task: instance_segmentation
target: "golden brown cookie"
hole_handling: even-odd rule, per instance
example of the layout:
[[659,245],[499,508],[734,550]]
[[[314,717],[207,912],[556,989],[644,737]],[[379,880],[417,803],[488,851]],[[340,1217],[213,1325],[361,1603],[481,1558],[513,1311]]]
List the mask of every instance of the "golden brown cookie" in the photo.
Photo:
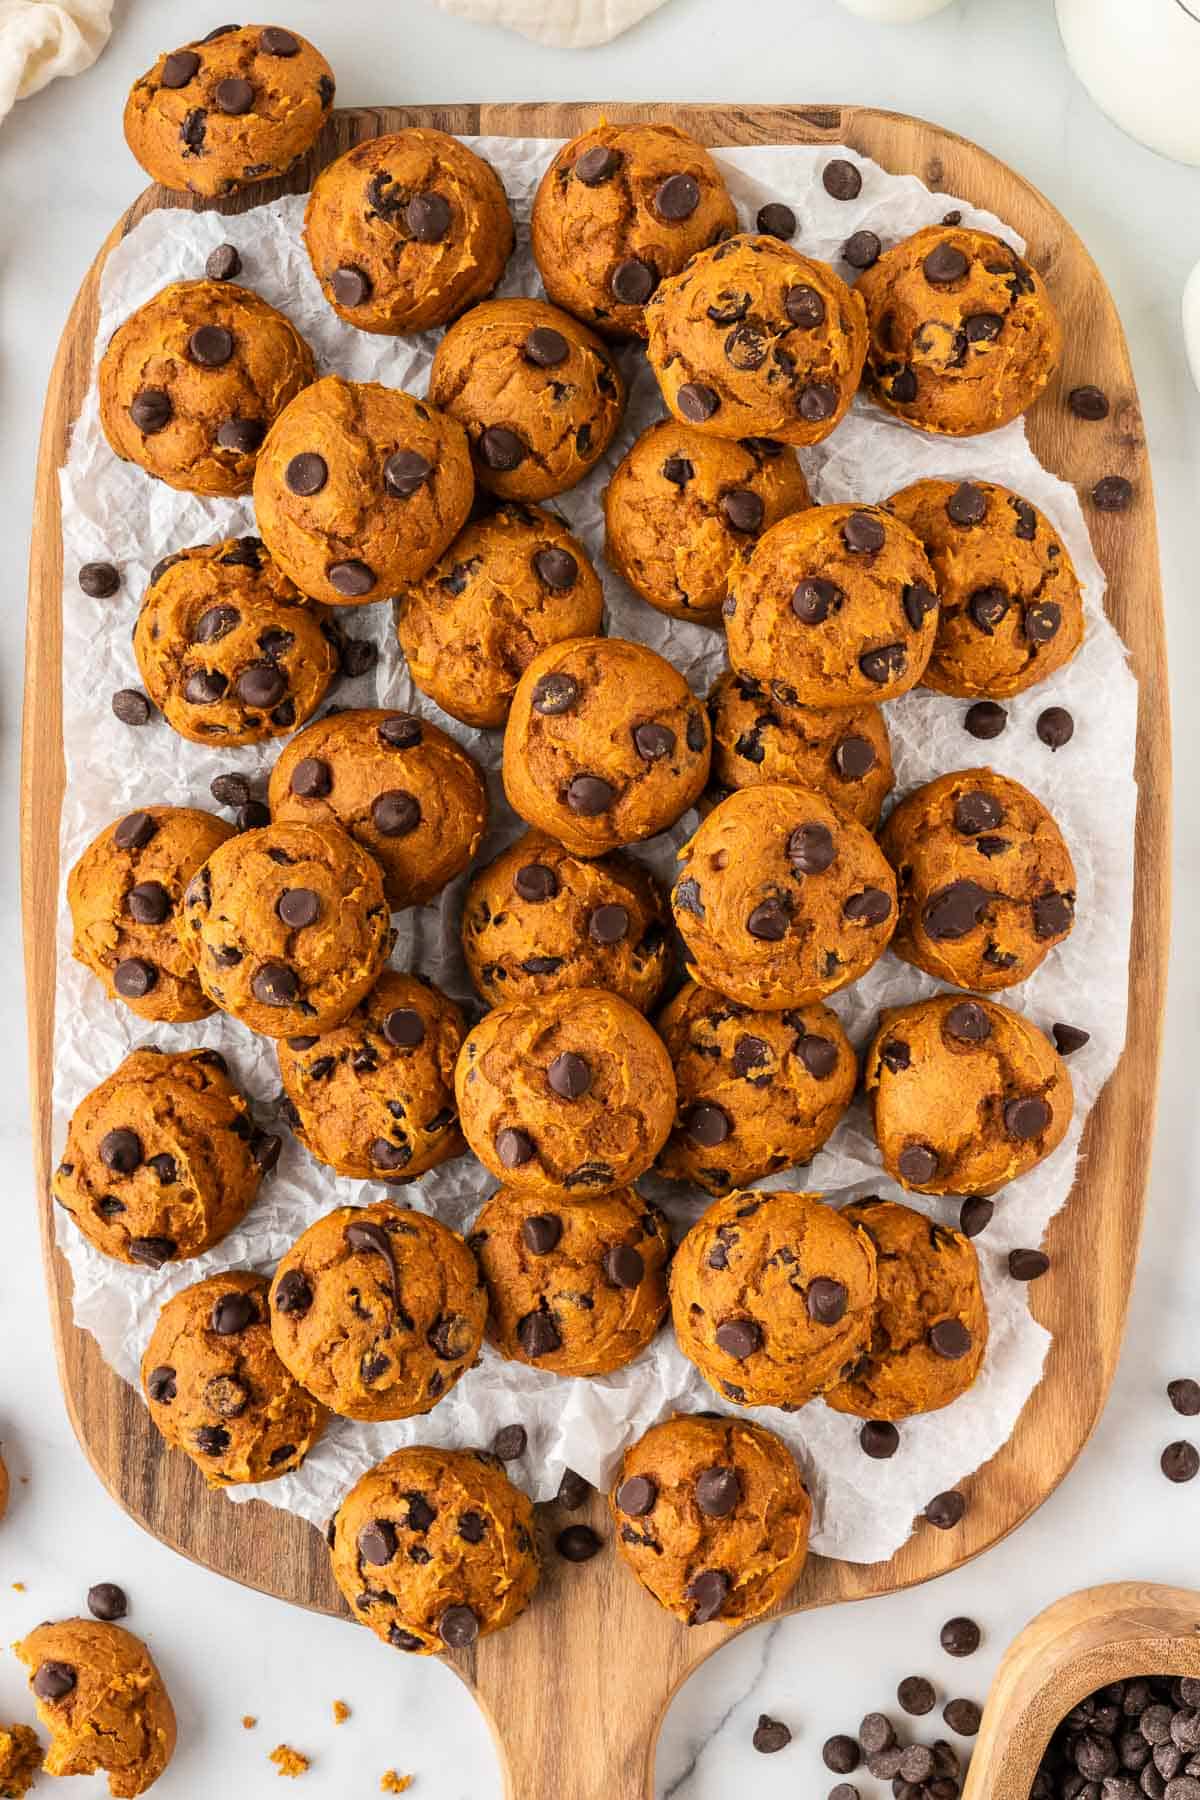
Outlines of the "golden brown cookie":
[[36,1733],[31,1727],[19,1723],[0,1727],[0,1800],[22,1800],[31,1788],[42,1765],[41,1745]]
[[464,525],[472,503],[474,483],[465,433],[456,421],[400,389],[328,375],[313,383],[279,418],[263,447],[254,479],[254,503],[258,527],[274,558],[302,592],[331,605],[344,606],[384,600],[424,574]]
[[738,1404],[796,1409],[840,1380],[869,1346],[877,1284],[875,1247],[864,1229],[811,1193],[735,1191],[713,1203],[686,1235],[677,1251],[670,1276],[672,1312],[680,1348],[715,1390]]
[[685,1624],[743,1623],[758,1617],[784,1598],[799,1576],[807,1558],[811,1503],[791,1452],[772,1431],[736,1418],[677,1413],[646,1431],[625,1453],[610,1500],[618,1550],[629,1569],[656,1600]]
[[327,301],[343,320],[366,331],[388,334],[414,333],[445,324],[490,294],[500,277],[513,245],[513,225],[503,185],[490,165],[461,141],[438,129],[411,128],[362,142],[328,165],[317,176],[305,212],[304,239],[312,266]]
[[111,824],[88,845],[70,872],[66,893],[74,927],[73,955],[100,978],[111,998],[122,1000],[140,1018],[176,1023],[203,1018],[214,1010],[177,935],[176,918],[187,884],[211,853],[232,835],[232,826],[206,812],[190,808],[152,806],[134,811]]
[[670,1131],[675,1105],[675,1080],[665,1046],[641,1014],[615,995],[594,989],[572,989],[492,1009],[466,1038],[455,1072],[461,1127],[471,1149],[487,1169],[514,1191],[539,1197],[604,1192],[629,1184],[650,1166]]
[[503,726],[518,679],[535,654],[553,642],[600,632],[604,590],[583,546],[552,513],[512,503],[468,524],[424,578],[400,597],[397,632],[414,683],[455,719],[476,727]]
[[625,402],[624,379],[604,343],[571,315],[536,299],[514,298],[484,302],[447,330],[435,354],[429,381],[429,400],[465,428],[479,485],[503,499],[538,502],[576,486],[603,455],[619,426]]
[[388,968],[342,1026],[318,1036],[311,1033],[280,1040],[276,1046],[287,1117],[298,1138],[313,1155],[342,1175],[364,1180],[409,1181],[463,1152],[453,1091],[453,1068],[466,1029],[460,1009],[426,979]]
[[397,1451],[366,1472],[344,1498],[332,1524],[332,1571],[356,1618],[396,1649],[427,1655],[468,1648],[480,1637],[507,1626],[526,1608],[540,1575],[530,1501],[507,1478],[497,1458],[484,1451],[414,1447]]
[[438,727],[415,715],[384,709],[356,709],[330,715],[312,724],[284,748],[272,771],[268,795],[275,820],[334,824],[346,831],[373,857],[383,871],[386,897],[393,910],[427,903],[468,866],[479,846],[487,820],[487,791],[481,771],[471,756]]
[[168,188],[208,196],[224,195],[284,173],[315,141],[333,104],[335,85],[331,67],[311,43],[293,31],[274,26],[224,26],[161,57],[135,82],[125,106],[124,131],[130,150],[152,179]]
[[758,541],[724,607],[730,663],[737,672],[764,682],[781,681],[798,704],[820,708],[847,708],[894,698],[920,682],[936,639],[938,605],[933,573],[919,539],[883,508],[840,505],[813,508],[785,519]]
[[462,918],[462,947],[475,986],[490,1004],[530,999],[569,988],[596,987],[608,989],[644,1012],[658,999],[670,972],[669,907],[656,881],[640,863],[615,853],[603,858],[580,857],[543,833],[530,831],[475,875],[467,891]]
[[117,1800],[130,1800],[148,1790],[167,1768],[176,1744],[176,1721],[171,1702],[158,1671],[142,1641],[116,1624],[75,1618],[40,1624],[13,1648],[30,1673],[29,1686],[35,1698],[38,1719],[51,1736],[42,1771],[54,1777],[106,1773],[110,1794]]
[[186,549],[162,560],[151,577],[134,630],[133,646],[146,691],[174,729],[192,741],[232,747],[282,735],[303,724],[318,707],[340,666],[336,642],[323,609],[300,594],[255,537],[247,537]]
[[709,775],[710,737],[706,713],[674,666],[643,644],[615,638],[581,638],[546,648],[530,663],[517,687],[503,741],[503,781],[509,803],[520,816],[582,856],[595,856],[664,831],[695,803]]
[[468,1240],[479,1259],[490,1301],[488,1336],[504,1357],[561,1375],[588,1377],[612,1372],[632,1362],[654,1338],[667,1312],[666,1270],[671,1238],[664,1215],[630,1187],[599,1196],[587,1194],[542,1211],[538,1200],[513,1189],[500,1188],[480,1211]]
[[347,834],[332,824],[276,822],[229,839],[214,852],[189,883],[178,923],[180,938],[194,962],[199,981],[210,1001],[251,1028],[271,1038],[325,1031],[341,1023],[375,983],[389,953],[392,939],[379,865]]
[[341,1207],[311,1224],[280,1260],[271,1288],[272,1335],[277,1354],[298,1381],[335,1414],[366,1420],[401,1419],[429,1411],[474,1363],[482,1339],[488,1300],[475,1259],[460,1236],[435,1219],[386,1200],[362,1207]]
[[777,782],[816,790],[869,829],[874,829],[894,779],[888,726],[881,707],[870,705],[828,712],[796,704],[788,682],[777,679],[765,681],[727,671],[717,679],[707,698],[713,741],[712,776],[715,786],[728,791]]
[[544,174],[534,200],[531,223],[533,253],[549,298],[607,334],[646,336],[643,307],[662,279],[681,270],[688,258],[737,229],[736,212],[716,163],[692,137],[672,125],[616,124],[602,120],[560,149]]
[[942,225],[926,227],[884,252],[859,278],[855,290],[866,306],[870,339],[864,378],[865,389],[878,404],[922,430],[955,436],[975,435],[1004,425],[1028,409],[1054,373],[1061,353],[1062,333],[1057,313],[1039,274],[1002,239],[969,227]]
[[813,790],[772,784],[736,791],[715,807],[680,851],[680,873],[671,897],[675,921],[684,938],[691,977],[750,1007],[767,1010],[805,1006],[859,978],[883,953],[896,926],[896,881],[869,831]]
[[859,382],[867,346],[866,316],[860,299],[829,266],[803,256],[775,237],[741,234],[695,256],[683,272],[662,283],[647,306],[648,354],[669,412],[679,420],[723,439],[763,436],[795,445],[812,445],[828,437],[847,412]]
[[761,437],[729,442],[670,419],[653,425],[639,437],[615,469],[605,495],[606,559],[641,597],[668,615],[718,627],[734,571],[764,530],[811,503],[807,483],[793,450],[777,441]]
[[271,425],[294,397],[315,380],[312,351],[289,320],[254,292],[225,281],[198,280],[173,283],[141,306],[114,333],[100,361],[98,377],[101,424],[113,452],[173,488],[204,495],[231,496],[250,492],[259,450]]
[[250,1271],[227,1270],[175,1294],[162,1309],[141,1361],[141,1379],[152,1419],[167,1443],[190,1457],[211,1487],[269,1481],[298,1468],[325,1428],[326,1409],[294,1380],[277,1356],[271,1340],[267,1277]]
[[989,1196],[1037,1165],[1062,1142],[1073,1112],[1073,1089],[1068,1071],[1050,1041],[1031,1021],[989,999],[940,995],[902,1007],[885,1009],[864,1064],[864,1079],[884,1168],[904,1187],[919,1193]]
[[988,1319],[975,1250],[967,1237],[906,1206],[873,1197],[846,1206],[844,1216],[865,1229],[877,1247],[878,1292],[869,1347],[847,1378],[822,1395],[826,1404],[837,1411],[872,1420],[895,1421],[947,1407],[971,1387],[982,1367],[988,1340]]
[[673,1062],[678,1093],[676,1124],[657,1164],[662,1175],[694,1184],[715,1195],[746,1186],[768,1174],[809,1162],[830,1136],[853,1096],[858,1076],[857,1058],[835,1013],[819,1004],[780,1012],[757,1012],[710,989],[689,981],[662,1011],[656,1024]]
[[1058,825],[1042,803],[1019,783],[986,767],[945,774],[910,794],[891,813],[880,836],[880,846],[896,874],[900,917],[892,947],[899,957],[958,987],[994,991],[1022,983],[1072,930],[1075,916],[1075,870]]
[[923,480],[892,495],[885,505],[920,538],[933,569],[940,603],[934,650],[922,677],[923,685],[955,696],[1008,698],[1041,681],[1072,659],[1085,633],[1081,587],[1066,546],[1045,516],[1028,501],[994,483]]
[[76,1106],[52,1184],[54,1196],[91,1244],[107,1256],[156,1269],[168,1261],[197,1257],[225,1236],[243,1217],[255,1199],[261,1177],[276,1165],[280,1139],[258,1129],[219,1052],[208,1049],[164,1054],[148,1046],[134,1051]]

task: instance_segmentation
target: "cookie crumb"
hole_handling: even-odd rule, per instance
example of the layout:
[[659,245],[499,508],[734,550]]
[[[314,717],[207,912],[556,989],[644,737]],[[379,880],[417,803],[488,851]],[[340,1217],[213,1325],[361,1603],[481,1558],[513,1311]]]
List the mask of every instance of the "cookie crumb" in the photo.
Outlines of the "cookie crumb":
[[402,1794],[411,1787],[414,1778],[410,1775],[401,1776],[394,1770],[389,1770],[381,1777],[380,1784],[381,1793],[390,1794]]
[[310,1759],[290,1746],[281,1743],[269,1754],[269,1761],[276,1765],[280,1777],[297,1778],[308,1772],[310,1765]]
[[19,1800],[29,1791],[42,1760],[41,1746],[35,1731],[27,1725],[15,1724],[0,1728],[0,1795],[6,1800]]
[[256,1716],[247,1714],[243,1716],[241,1722],[243,1729],[248,1730],[254,1729],[257,1725],[258,1721]]
[[339,1725],[345,1722],[351,1715],[351,1709],[345,1701],[338,1699],[333,1702],[332,1711],[334,1723]]
[[26,1592],[26,1584],[22,1581],[14,1581],[11,1585],[14,1592],[22,1593]]

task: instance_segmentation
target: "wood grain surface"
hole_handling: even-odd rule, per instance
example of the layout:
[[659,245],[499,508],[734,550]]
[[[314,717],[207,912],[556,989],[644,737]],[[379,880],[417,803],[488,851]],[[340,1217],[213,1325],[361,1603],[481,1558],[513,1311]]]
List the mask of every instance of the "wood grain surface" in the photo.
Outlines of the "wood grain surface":
[[[913,118],[850,107],[753,108],[535,104],[366,109],[335,113],[313,155],[284,181],[217,206],[231,212],[309,185],[315,169],[361,139],[416,123],[457,132],[568,137],[598,115],[679,122],[707,144],[840,143],[997,213],[1024,235],[1067,324],[1064,368],[1029,416],[1029,435],[1042,462],[1078,486],[1108,584],[1108,607],[1139,681],[1135,874],[1128,1041],[1121,1063],[1089,1117],[1075,1190],[1048,1233],[1053,1269],[1032,1291],[1033,1312],[1054,1334],[1043,1381],[1028,1400],[1010,1442],[963,1486],[970,1504],[962,1525],[947,1533],[922,1525],[890,1562],[866,1566],[813,1558],[789,1603],[796,1610],[879,1594],[934,1577],[975,1556],[1019,1525],[1068,1472],[1098,1417],[1116,1364],[1138,1244],[1151,1146],[1168,937],[1170,745],[1154,505],[1138,402],[1121,327],[1102,279],[1080,240],[1037,190],[975,145]],[[38,466],[31,560],[22,782],[23,897],[36,1176],[50,1298],[64,1392],[80,1443],[109,1491],[149,1532],[217,1572],[309,1608],[341,1612],[320,1535],[301,1519],[256,1502],[236,1509],[207,1490],[189,1460],[166,1453],[138,1396],[104,1365],[93,1340],[72,1325],[69,1273],[55,1249],[49,1183],[59,815],[62,789],[61,702],[62,557],[57,473],[89,381],[100,272],[109,249],[153,207],[203,204],[151,188],[113,229],[82,287],[64,332],[48,392]],[[545,1583],[525,1617],[454,1664],[480,1697],[501,1745],[511,1796],[583,1800],[633,1800],[652,1789],[653,1745],[668,1694],[727,1635],[715,1626],[687,1632],[654,1605],[607,1553],[580,1568],[550,1555]],[[1098,514],[1085,498],[1096,478],[1119,472],[1134,482],[1134,507],[1123,515]],[[1105,423],[1080,423],[1063,403],[1067,390],[1083,382],[1100,384],[1114,403]],[[547,1542],[564,1522],[547,1509]]]

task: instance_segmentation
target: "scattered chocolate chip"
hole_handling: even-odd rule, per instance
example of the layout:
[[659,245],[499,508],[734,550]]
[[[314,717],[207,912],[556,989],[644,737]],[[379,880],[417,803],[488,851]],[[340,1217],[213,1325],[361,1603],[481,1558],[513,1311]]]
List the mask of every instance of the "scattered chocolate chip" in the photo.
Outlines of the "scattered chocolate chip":
[[991,1222],[995,1211],[994,1202],[979,1196],[972,1196],[964,1199],[960,1210],[959,1227],[965,1237],[973,1238],[981,1234]]
[[1040,1278],[1048,1271],[1050,1264],[1049,1257],[1039,1250],[1028,1248],[1019,1248],[1010,1251],[1008,1259],[1009,1274],[1015,1280],[1027,1282]]
[[1063,707],[1055,706],[1045,709],[1038,717],[1036,723],[1036,733],[1041,742],[1054,751],[1064,747],[1074,735],[1074,721],[1070,712]]
[[238,832],[261,829],[270,823],[270,813],[268,808],[263,802],[252,799],[238,809],[236,819]]
[[1007,711],[994,701],[978,701],[968,707],[964,716],[964,727],[970,735],[981,740],[990,740],[999,736],[1007,726]]
[[1098,422],[1109,416],[1110,404],[1106,395],[1099,387],[1092,385],[1082,385],[1070,390],[1067,397],[1067,404],[1072,413],[1081,420],[1092,422]]
[[785,241],[792,239],[796,233],[798,225],[797,217],[793,209],[785,204],[772,202],[764,204],[757,212],[756,225],[758,232]]
[[910,1676],[901,1680],[897,1690],[897,1700],[903,1711],[912,1716],[922,1716],[933,1710],[936,1700],[934,1687],[928,1679],[920,1676]]
[[116,1622],[128,1614],[128,1599],[123,1589],[115,1583],[103,1582],[92,1586],[87,1593],[87,1607],[94,1617],[103,1622]]
[[1099,480],[1091,491],[1091,498],[1097,509],[1104,512],[1119,512],[1127,510],[1132,504],[1134,493],[1132,484],[1127,478],[1117,475],[1108,475]]
[[1052,1033],[1059,1055],[1063,1057],[1069,1056],[1080,1049],[1090,1041],[1090,1033],[1080,1028],[1060,1022],[1052,1025]]
[[564,1469],[556,1497],[556,1504],[568,1510],[576,1510],[586,1503],[591,1493],[591,1484],[570,1467]]
[[752,1747],[761,1754],[773,1754],[785,1749],[792,1739],[792,1734],[788,1726],[764,1713],[760,1715],[752,1737]]
[[602,1540],[593,1528],[585,1524],[573,1524],[560,1531],[555,1540],[556,1550],[563,1559],[572,1563],[582,1563],[592,1559],[602,1549]]
[[526,1428],[520,1424],[511,1424],[500,1429],[493,1438],[491,1446],[492,1453],[503,1462],[519,1460],[525,1453],[528,1441]]
[[1167,1392],[1170,1403],[1176,1412],[1184,1416],[1200,1416],[1200,1384],[1190,1377],[1173,1380],[1168,1384]]
[[149,723],[154,710],[146,694],[139,689],[121,689],[112,694],[111,705],[112,711],[118,720],[127,726],[140,727]]
[[121,578],[118,571],[111,563],[98,561],[87,563],[81,566],[78,573],[78,585],[82,592],[90,598],[99,599],[109,598],[117,592],[121,584]]
[[926,1506],[924,1515],[929,1524],[940,1530],[953,1529],[962,1519],[966,1510],[966,1499],[958,1490],[949,1490],[934,1497]]
[[860,1445],[865,1454],[872,1459],[881,1460],[889,1459],[897,1453],[899,1446],[899,1434],[895,1425],[888,1421],[866,1421],[859,1432]]
[[1163,1474],[1173,1483],[1184,1483],[1192,1481],[1200,1470],[1200,1454],[1193,1444],[1185,1440],[1179,1440],[1167,1446],[1162,1453],[1160,1464]]
[[859,1767],[862,1754],[859,1743],[852,1737],[846,1734],[835,1734],[826,1740],[822,1747],[821,1755],[825,1765],[832,1773],[849,1774]]
[[896,1743],[895,1731],[889,1719],[881,1713],[875,1712],[866,1715],[859,1726],[858,1741],[868,1758],[892,1747]]
[[847,159],[837,158],[826,163],[822,170],[822,183],[827,193],[833,198],[840,201],[850,201],[858,196],[862,188],[862,176],[858,168]]
[[969,1656],[978,1649],[981,1641],[981,1631],[977,1623],[968,1617],[958,1616],[949,1620],[942,1626],[939,1636],[939,1642],[946,1653],[957,1658]]
[[943,1719],[950,1729],[960,1736],[973,1737],[979,1732],[982,1716],[981,1707],[972,1700],[961,1698],[949,1700],[943,1710]]

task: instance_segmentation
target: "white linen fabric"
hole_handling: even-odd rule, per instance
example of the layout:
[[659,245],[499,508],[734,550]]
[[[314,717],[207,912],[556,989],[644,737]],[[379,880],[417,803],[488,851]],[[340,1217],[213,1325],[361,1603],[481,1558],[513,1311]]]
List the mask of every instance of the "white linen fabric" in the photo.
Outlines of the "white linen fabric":
[[32,95],[58,76],[78,74],[92,65],[107,42],[111,31],[112,0],[0,0],[0,122],[7,115],[15,101]]

